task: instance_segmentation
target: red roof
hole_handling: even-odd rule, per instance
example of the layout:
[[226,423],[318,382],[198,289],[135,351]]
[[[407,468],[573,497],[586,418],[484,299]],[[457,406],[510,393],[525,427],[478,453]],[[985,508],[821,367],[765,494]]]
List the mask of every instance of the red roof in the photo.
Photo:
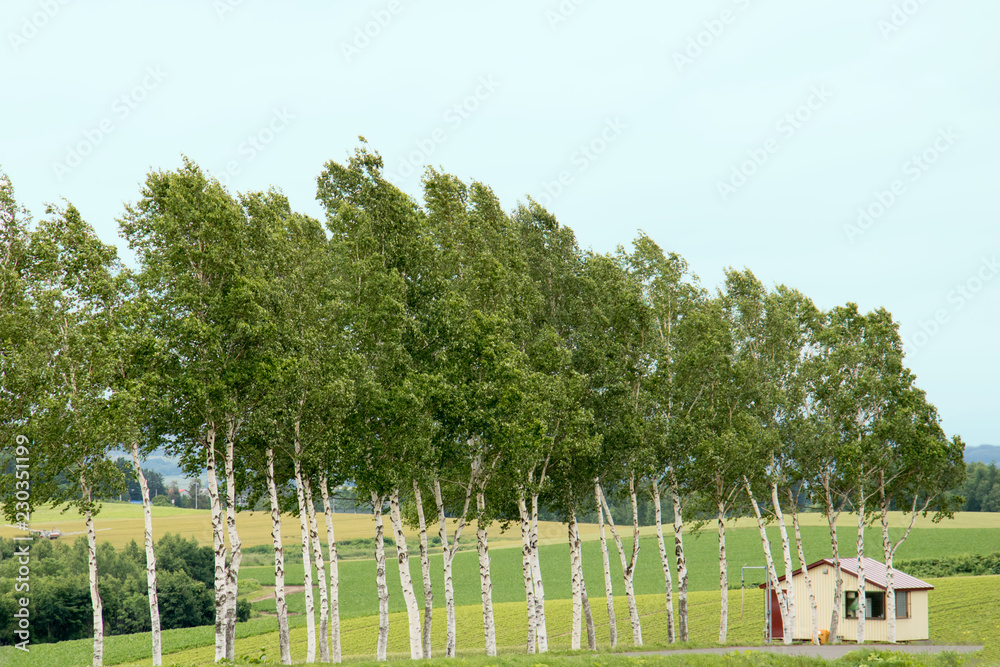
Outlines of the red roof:
[[[886,576],[886,568],[883,563],[869,557],[864,557],[865,581],[883,589],[887,589]],[[930,590],[935,588],[931,585],[897,569],[893,568],[893,582],[895,590]],[[858,558],[840,558],[841,570],[858,577]],[[822,559],[809,565],[807,569],[811,570],[820,565],[834,566],[833,559]],[[792,573],[793,577],[801,572],[801,567]],[[778,581],[785,580],[784,575]],[[764,588],[765,584],[759,587]]]

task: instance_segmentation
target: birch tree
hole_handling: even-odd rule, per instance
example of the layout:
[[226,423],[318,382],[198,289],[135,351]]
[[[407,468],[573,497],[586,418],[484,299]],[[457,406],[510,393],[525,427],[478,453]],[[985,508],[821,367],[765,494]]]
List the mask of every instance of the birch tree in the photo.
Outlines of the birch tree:
[[[109,400],[115,372],[112,359],[123,275],[114,247],[103,244],[75,207],[71,205],[64,209],[49,209],[49,215],[31,235],[26,270],[29,303],[33,306],[32,345],[46,360],[40,370],[46,393],[36,395],[30,419],[24,426],[34,445],[32,479],[41,482],[32,485],[32,503],[76,508],[86,521],[89,584],[93,622],[93,665],[99,667],[103,664],[104,642],[103,606],[98,582],[96,531],[93,518],[100,510],[99,499],[117,494],[125,485],[124,477],[107,455],[117,441],[119,425],[111,415]],[[72,482],[60,485],[55,482],[62,475]]]
[[[961,500],[954,491],[965,477],[964,444],[957,435],[950,440],[945,437],[936,409],[927,400],[923,390],[913,388],[902,395],[895,406],[882,434],[886,442],[886,457],[877,474],[877,501],[882,534],[883,554],[886,571],[886,603],[887,639],[891,644],[897,641],[897,614],[893,563],[896,551],[909,536],[918,516],[925,516],[932,511],[935,522],[952,517]],[[896,541],[889,536],[889,510],[892,505],[902,509],[905,528]]]
[[[382,158],[361,146],[344,166],[330,160],[318,180],[318,197],[327,210],[327,222],[347,289],[345,296],[354,346],[361,362],[355,402],[346,427],[355,449],[353,475],[361,492],[371,496],[376,515],[377,548],[382,542],[382,504],[388,500],[396,539],[397,557],[409,621],[411,658],[423,658],[419,612],[409,570],[409,559],[398,507],[400,489],[412,487],[412,462],[429,437],[431,423],[422,371],[411,353],[412,338],[421,336],[417,314],[424,295],[424,282],[421,270],[433,256],[426,229],[426,217],[409,197],[384,180]],[[383,583],[384,553],[375,555],[380,564],[377,586],[380,592],[380,639],[377,653],[383,659],[387,634],[387,592]]]
[[[218,182],[211,180],[193,163],[186,159],[182,168],[172,172],[150,172],[137,202],[128,206],[120,221],[121,232],[136,254],[143,281],[151,296],[152,331],[163,341],[166,354],[160,366],[161,391],[167,404],[159,430],[192,471],[198,468],[197,460],[204,460],[212,509],[213,541],[215,551],[216,661],[234,657],[237,585],[241,553],[236,521],[236,443],[252,409],[265,397],[273,365],[262,351],[274,325],[265,304],[267,279],[261,255],[270,249],[260,242],[272,217],[248,215],[246,198],[237,202]],[[227,502],[224,515],[217,468],[221,454]],[[228,531],[232,552],[227,551],[223,531]]]

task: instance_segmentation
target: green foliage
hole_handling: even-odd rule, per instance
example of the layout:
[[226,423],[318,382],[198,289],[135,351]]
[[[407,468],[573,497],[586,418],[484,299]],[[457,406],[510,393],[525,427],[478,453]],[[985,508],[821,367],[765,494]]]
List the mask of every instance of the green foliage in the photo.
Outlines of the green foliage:
[[932,577],[977,576],[996,574],[1000,574],[1000,553],[994,553],[966,554],[936,558],[901,560],[894,563],[894,568],[914,576],[924,578]]
[[980,462],[974,462],[968,465],[963,494],[966,500],[965,511],[979,511],[1000,512],[1000,471],[996,463],[985,464]]
[[[31,550],[30,594],[33,642],[45,643],[70,640],[88,636],[92,628],[92,614],[87,569],[87,539],[81,536],[71,545],[64,542],[44,540],[33,543]],[[158,573],[157,588],[160,601],[161,624],[164,629],[189,627],[211,623],[214,617],[213,572],[213,553],[210,547],[199,547],[195,539],[186,540],[168,533],[157,543]],[[106,634],[113,635],[148,632],[150,626],[144,551],[133,541],[120,551],[105,542],[100,545],[97,555]],[[0,643],[11,643],[16,592],[11,588],[0,592],[0,610],[10,611],[0,615]],[[9,581],[16,577],[18,561],[10,557],[14,552],[14,542],[0,538],[0,577]],[[242,605],[242,621],[249,617],[250,604]]]

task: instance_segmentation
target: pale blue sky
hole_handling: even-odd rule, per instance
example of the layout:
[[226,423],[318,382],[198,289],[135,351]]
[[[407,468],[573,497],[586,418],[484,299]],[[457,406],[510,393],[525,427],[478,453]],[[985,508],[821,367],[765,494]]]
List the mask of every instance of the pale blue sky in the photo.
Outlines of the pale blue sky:
[[[973,445],[999,442],[1000,362],[996,344],[1000,320],[1000,202],[995,195],[1000,150],[999,3],[983,0],[945,3],[914,0],[727,0],[696,3],[513,0],[492,4],[418,0],[268,3],[261,0],[88,1],[6,0],[0,26],[0,88],[4,93],[0,155],[22,201],[39,217],[45,202],[66,198],[77,205],[106,241],[118,243],[115,220],[150,168],[175,169],[184,153],[240,191],[279,186],[299,210],[320,217],[313,186],[326,159],[343,160],[364,134],[404,190],[419,198],[419,173],[426,162],[491,185],[509,209],[527,194],[540,200],[577,233],[582,246],[606,252],[643,229],[667,249],[681,253],[709,287],[718,284],[725,266],[748,267],[768,284],[783,283],[802,290],[824,308],[854,300],[865,310],[883,305],[895,315],[909,344],[908,362],[943,415],[945,428]],[[873,215],[858,225],[858,207]]]

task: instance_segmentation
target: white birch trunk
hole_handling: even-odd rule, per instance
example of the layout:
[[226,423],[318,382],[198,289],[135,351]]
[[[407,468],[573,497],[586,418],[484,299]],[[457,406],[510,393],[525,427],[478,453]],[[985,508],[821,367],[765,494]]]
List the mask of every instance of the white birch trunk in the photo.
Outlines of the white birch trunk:
[[719,644],[725,644],[727,638],[728,620],[728,580],[725,535],[725,504],[720,501],[717,505],[718,519],[719,558],[721,599],[720,600],[720,617]]
[[839,556],[839,545],[836,527],[839,512],[834,512],[833,501],[830,486],[829,471],[825,471],[822,480],[824,488],[824,495],[829,528],[831,539],[831,547],[834,565],[835,579],[835,595],[829,631],[831,643],[836,644],[841,643],[838,631],[841,607],[844,602],[843,579],[841,564]]
[[681,499],[676,479],[671,471],[671,496],[674,513],[674,536],[678,583],[678,626],[681,643],[689,641],[688,606],[687,596],[688,586],[688,574],[686,564],[686,559],[683,544],[683,529]]
[[308,523],[308,512],[305,499],[304,484],[300,461],[301,451],[300,443],[296,437],[294,444],[294,455],[293,460],[300,525],[302,558],[303,562],[306,610],[307,638],[307,654],[306,661],[311,663],[316,661],[316,638],[315,615],[311,557],[310,552],[310,535]]
[[864,533],[865,499],[862,491],[859,491],[860,502],[858,509],[857,565],[858,577],[858,584],[857,643],[862,645],[865,641],[865,624],[867,605],[865,593],[866,582],[864,568]]
[[665,594],[666,616],[669,643],[675,643],[675,626],[672,595],[673,591],[673,584],[662,527],[661,497],[657,479],[654,476],[651,482],[653,493],[655,520],[658,547],[665,579]]
[[410,572],[408,550],[400,513],[398,491],[394,489],[389,495],[390,517],[394,532],[402,593],[408,616],[411,659],[422,659],[423,655],[420,616],[420,612]]
[[602,505],[608,525],[612,533],[621,561],[626,596],[633,633],[633,641],[635,646],[642,646],[641,624],[635,598],[633,582],[633,569],[639,548],[639,543],[637,537],[637,525],[633,526],[635,537],[633,544],[632,562],[627,562],[621,538],[618,532],[611,512],[603,492],[598,484]]
[[495,623],[494,618],[492,598],[492,586],[490,568],[490,562],[486,524],[482,517],[485,510],[485,497],[481,486],[477,493],[477,507],[480,517],[477,523],[477,547],[479,559],[485,642],[487,655],[491,657],[496,656],[497,652]]
[[532,654],[536,653],[537,648],[536,631],[537,623],[535,617],[535,599],[532,572],[531,535],[531,525],[526,503],[523,492],[518,495],[518,505],[522,544],[522,574],[526,596],[526,601],[528,621],[527,644],[527,653]]
[[439,534],[442,543],[446,617],[446,657],[454,657],[456,648],[456,627],[454,585],[452,573],[452,563],[465,522],[466,515],[471,496],[472,480],[467,490],[466,501],[455,532],[454,543],[449,545],[447,522],[441,489],[440,480],[435,478],[433,489],[439,522]]
[[268,447],[266,451],[267,462],[266,475],[271,509],[272,529],[272,541],[274,550],[275,568],[275,599],[279,633],[279,651],[282,664],[290,665],[291,661],[287,603],[285,589],[284,553],[281,538],[281,512],[274,475],[274,457],[273,448]]
[[548,652],[547,637],[547,630],[545,612],[545,596],[540,564],[538,541],[538,494],[533,492],[531,507],[531,531],[530,535],[531,557],[531,567],[534,589],[536,630],[535,634],[538,645],[538,653],[544,653]]
[[896,612],[893,562],[895,552],[898,548],[908,537],[915,523],[917,516],[925,512],[933,500],[934,496],[926,497],[922,508],[918,509],[919,496],[914,498],[910,513],[910,522],[904,533],[894,545],[889,535],[888,514],[888,502],[884,490],[884,477],[881,477],[880,484],[883,544],[886,572],[887,588],[886,592],[887,635],[888,643],[896,643]]
[[322,496],[327,533],[328,549],[330,568],[330,593],[329,597],[330,607],[330,624],[331,640],[330,649],[332,662],[337,663],[342,662],[341,647],[341,638],[339,608],[339,573],[338,558],[333,519],[333,509],[331,505],[326,472],[320,472],[320,488]]
[[[771,588],[777,599],[783,628],[789,628],[787,609],[784,593],[781,589],[778,581],[770,544],[763,518],[747,477],[744,476],[745,489],[751,502],[757,521],[763,549],[768,578]],[[790,638],[791,632],[782,633]]]
[[609,620],[610,644],[612,648],[617,647],[617,628],[613,597],[613,591],[610,564],[610,556],[606,539],[604,518],[599,485],[599,481],[595,479],[595,497],[599,530],[599,535],[604,571],[604,581],[606,596],[606,602]]
[[[97,563],[97,545],[92,512],[88,509],[85,513],[86,528],[88,541],[88,563],[89,585],[92,606],[94,643],[93,644],[93,667],[102,667],[103,663],[104,636],[103,623],[103,606],[99,591]],[[81,485],[84,498],[91,501],[91,490],[85,477],[81,475]]]
[[151,507],[148,485],[140,464],[138,443],[132,442],[132,458],[133,466],[141,491],[144,515],[144,541],[146,556],[147,590],[151,617],[152,661],[154,667],[162,666],[161,628],[158,599],[156,563],[152,530]]
[[373,492],[372,498],[375,526],[375,541],[376,581],[379,604],[379,627],[377,649],[377,661],[386,661],[389,626],[388,604],[389,594],[386,578],[386,558],[384,544],[384,529],[382,513],[384,498]]
[[320,602],[320,623],[318,635],[321,662],[330,663],[330,652],[328,636],[329,628],[329,605],[325,566],[322,547],[319,537],[317,520],[311,487],[308,477],[304,477],[303,482],[310,532],[310,540],[316,575],[317,586]]
[[224,538],[223,515],[216,471],[215,428],[209,428],[206,439],[206,470],[211,507],[214,555],[215,633],[215,663],[226,658],[226,563],[227,551]]
[[812,644],[819,645],[819,618],[817,602],[809,573],[806,567],[808,563],[805,558],[797,510],[797,502],[792,490],[788,488],[787,492],[789,497],[790,507],[799,561],[802,566],[802,573],[807,592],[809,598],[812,621]]
[[571,638],[571,650],[577,650],[581,649],[582,609],[582,589],[580,579],[580,564],[577,550],[575,524],[575,512],[571,512],[568,525],[568,538],[570,549],[571,581],[572,613]]
[[[792,565],[790,543],[776,485],[773,481],[771,485],[772,501],[782,543],[782,550],[785,572],[785,583],[784,598],[786,607],[787,625],[782,626],[789,629],[783,633],[783,643],[791,645],[793,638],[793,632],[796,625],[796,616],[794,596],[794,587],[792,583]],[[803,562],[803,571],[807,564]]]
[[583,568],[582,555],[582,547],[578,524],[576,523],[574,514],[574,533],[575,547],[577,554],[578,567],[580,584],[582,608],[587,630],[588,644],[589,650],[596,651],[597,647],[596,640],[596,631],[588,596]]
[[888,504],[884,492],[884,486],[880,485],[881,499],[881,522],[886,573],[886,588],[885,609],[887,624],[887,642],[896,644],[896,610],[894,580],[892,562],[894,556],[889,534],[888,517]]
[[225,461],[227,506],[226,511],[228,532],[230,544],[230,554],[229,563],[226,573],[227,603],[226,630],[226,652],[228,660],[235,660],[235,635],[237,619],[238,577],[242,557],[241,544],[236,525],[236,497],[234,463],[234,442],[237,428],[234,421],[230,420],[227,428]]
[[414,491],[414,498],[417,510],[420,539],[420,555],[423,584],[424,612],[424,619],[422,635],[423,649],[423,655],[425,659],[432,659],[432,640],[433,594],[431,578],[428,546],[427,527],[423,504],[422,496],[419,483],[414,479],[413,483]]

